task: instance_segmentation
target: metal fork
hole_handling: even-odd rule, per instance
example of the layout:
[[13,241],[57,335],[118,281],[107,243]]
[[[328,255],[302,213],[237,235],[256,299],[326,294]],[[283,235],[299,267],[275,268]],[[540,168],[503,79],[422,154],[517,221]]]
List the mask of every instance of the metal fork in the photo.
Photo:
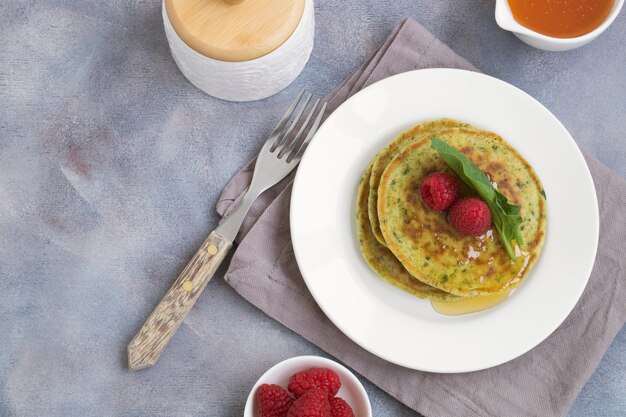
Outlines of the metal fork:
[[[140,329],[128,345],[128,365],[130,370],[137,370],[154,365],[172,337],[202,292],[229,251],[247,213],[255,199],[262,193],[287,176],[298,164],[304,151],[319,127],[326,108],[326,102],[321,105],[319,99],[310,107],[311,94],[302,91],[286,112],[263,146],[257,158],[250,186],[236,207],[225,217],[223,221],[207,238]],[[286,128],[290,120],[291,124]]]

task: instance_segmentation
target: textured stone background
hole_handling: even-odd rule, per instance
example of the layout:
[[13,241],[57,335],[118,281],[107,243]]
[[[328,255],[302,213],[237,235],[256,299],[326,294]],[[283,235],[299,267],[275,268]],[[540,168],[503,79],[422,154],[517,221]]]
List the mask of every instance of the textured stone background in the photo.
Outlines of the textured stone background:
[[[230,104],[204,95],[182,77],[170,56],[164,35],[158,1],[51,1],[7,0],[0,2],[0,294],[0,416],[240,416],[250,386],[269,366],[289,356],[324,353],[247,304],[218,276],[212,281],[156,367],[140,373],[126,372],[126,344],[218,219],[213,209],[222,186],[256,151],[293,95],[303,87],[324,95],[360,63],[404,16],[412,16],[483,71],[523,88],[557,115],[580,144],[626,178],[626,150],[626,17],[624,12],[601,38],[580,50],[564,53],[545,53],[526,46],[493,23],[494,2],[485,0],[318,0],[316,42],[312,58],[300,78],[284,92],[258,103]],[[626,415],[626,334],[623,329],[571,411],[571,417]],[[413,412],[366,382],[376,416],[414,416]]]

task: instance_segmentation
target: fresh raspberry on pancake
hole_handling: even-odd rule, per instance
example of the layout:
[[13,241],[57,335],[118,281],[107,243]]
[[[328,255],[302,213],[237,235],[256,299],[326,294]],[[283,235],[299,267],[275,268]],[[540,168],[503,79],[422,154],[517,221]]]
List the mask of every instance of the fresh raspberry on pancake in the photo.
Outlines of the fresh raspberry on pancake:
[[458,178],[450,174],[443,172],[435,172],[427,176],[423,181],[420,188],[420,194],[425,204],[434,210],[439,211],[443,211],[449,208],[459,195],[461,187],[461,183]]
[[492,222],[490,211],[486,203],[477,197],[465,197],[457,200],[450,208],[448,212],[448,222],[461,234],[469,236],[480,236],[488,231],[491,226]]

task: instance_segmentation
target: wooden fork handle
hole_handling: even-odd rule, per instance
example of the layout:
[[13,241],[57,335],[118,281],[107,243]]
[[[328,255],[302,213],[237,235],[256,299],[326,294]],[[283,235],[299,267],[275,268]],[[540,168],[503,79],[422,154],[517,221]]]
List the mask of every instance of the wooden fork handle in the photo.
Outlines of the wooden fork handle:
[[128,345],[128,365],[130,370],[137,370],[149,367],[155,364],[164,349],[210,280],[230,249],[233,243],[213,231],[201,246],[137,333]]

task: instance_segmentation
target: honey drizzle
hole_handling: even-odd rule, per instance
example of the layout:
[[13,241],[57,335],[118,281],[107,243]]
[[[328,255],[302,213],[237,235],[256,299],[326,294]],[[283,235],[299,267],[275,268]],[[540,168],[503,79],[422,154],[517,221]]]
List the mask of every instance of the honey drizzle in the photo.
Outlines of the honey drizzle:
[[445,301],[431,300],[431,304],[434,310],[441,314],[453,316],[467,314],[485,310],[499,304],[507,299],[513,290],[508,290],[503,292],[489,295],[485,295],[465,298],[453,301]]

